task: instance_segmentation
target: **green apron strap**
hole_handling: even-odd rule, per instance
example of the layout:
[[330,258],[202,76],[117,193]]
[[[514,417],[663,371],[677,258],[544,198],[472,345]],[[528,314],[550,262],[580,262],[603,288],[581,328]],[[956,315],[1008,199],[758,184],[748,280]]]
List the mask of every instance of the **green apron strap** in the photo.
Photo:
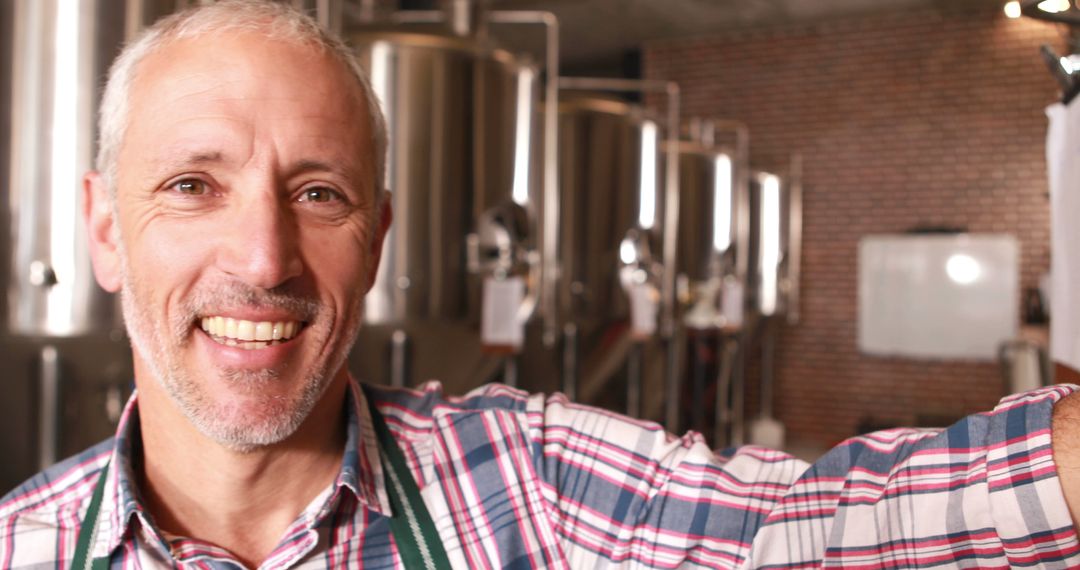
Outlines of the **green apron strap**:
[[446,570],[452,568],[430,515],[424,504],[418,487],[406,463],[404,455],[391,434],[382,415],[378,410],[369,391],[365,390],[365,395],[369,406],[372,423],[382,451],[381,457],[385,475],[385,485],[393,513],[390,523],[404,566],[409,569]]
[[106,570],[109,565],[109,557],[89,559],[90,550],[96,541],[98,517],[105,489],[109,465],[108,461],[102,469],[96,483],[89,507],[81,522],[74,557],[71,568],[75,570]]
[[[374,429],[382,450],[381,458],[385,474],[385,486],[394,515],[390,519],[390,525],[405,567],[411,569],[438,570],[449,570],[451,566],[428,510],[424,504],[418,487],[406,463],[403,453],[390,433],[385,421],[370,396],[366,393]],[[87,512],[82,519],[72,566],[73,570],[106,570],[109,565],[108,557],[89,560],[89,554],[97,534],[97,521],[104,493],[109,464],[106,464],[101,471]]]

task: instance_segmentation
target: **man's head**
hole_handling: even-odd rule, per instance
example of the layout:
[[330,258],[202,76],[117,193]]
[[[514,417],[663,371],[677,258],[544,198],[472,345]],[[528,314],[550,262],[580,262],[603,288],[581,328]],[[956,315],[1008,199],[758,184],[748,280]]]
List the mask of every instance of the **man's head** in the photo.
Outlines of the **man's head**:
[[246,450],[281,441],[299,428],[331,383],[344,381],[343,365],[359,326],[363,295],[372,283],[389,216],[381,187],[385,131],[379,109],[364,76],[344,46],[290,8],[267,2],[228,1],[176,15],[160,22],[122,54],[113,67],[102,105],[99,171],[86,176],[86,209],[95,274],[104,288],[121,293],[143,403],[168,401],[204,434],[233,449]]

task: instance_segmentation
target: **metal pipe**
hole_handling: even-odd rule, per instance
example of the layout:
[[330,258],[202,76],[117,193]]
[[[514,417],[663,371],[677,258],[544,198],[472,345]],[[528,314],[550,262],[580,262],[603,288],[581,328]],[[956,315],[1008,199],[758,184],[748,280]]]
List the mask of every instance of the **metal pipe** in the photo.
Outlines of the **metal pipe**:
[[398,24],[433,24],[442,23],[446,20],[444,12],[429,10],[402,10],[393,12],[388,18],[391,23]]
[[776,329],[771,318],[766,318],[763,322],[761,377],[760,410],[760,416],[766,418],[773,418],[773,392],[775,359]]
[[728,428],[731,424],[732,416],[732,394],[733,376],[738,347],[737,337],[729,338],[724,335],[720,335],[717,354],[719,361],[719,369],[717,381],[714,417],[714,436],[712,444],[714,448],[726,447],[731,444]]
[[518,359],[515,355],[510,355],[505,358],[503,364],[503,374],[502,383],[511,387],[517,387],[519,383],[519,372]]
[[447,23],[452,34],[459,37],[481,37],[485,35],[484,20],[483,16],[486,11],[486,2],[482,0],[441,0],[441,4],[444,15],[443,21]]
[[704,404],[705,400],[706,382],[707,371],[703,356],[708,353],[708,344],[703,335],[699,334],[694,337],[692,341],[693,345],[692,349],[695,356],[690,359],[689,368],[691,379],[690,422],[689,429],[704,432],[705,417],[704,419],[705,409]]
[[664,418],[665,428],[672,433],[678,431],[681,421],[680,402],[681,392],[680,357],[685,336],[680,330],[676,329],[664,342],[665,354],[665,407]]
[[559,25],[557,17],[552,12],[536,11],[497,11],[488,13],[488,22],[495,24],[540,24],[545,26],[545,62],[546,68],[544,134],[544,192],[542,208],[541,262],[540,275],[541,290],[540,299],[540,311],[543,321],[543,331],[542,336],[545,346],[552,347],[556,344],[559,328],[556,299],[558,284],[558,249],[560,208],[558,178],[558,92],[561,82],[559,75]]
[[61,391],[60,384],[60,368],[58,351],[54,345],[47,345],[41,348],[39,359],[39,387],[40,391],[39,412],[39,468],[44,469],[54,464],[59,456],[60,434],[61,427],[60,406]]
[[736,334],[736,347],[733,365],[732,383],[731,394],[732,394],[730,424],[730,438],[728,442],[729,446],[739,446],[745,443],[745,389],[746,385],[745,376],[745,357],[748,335],[748,331],[744,329]]
[[576,401],[578,386],[579,332],[576,323],[566,323],[563,328],[562,341],[562,392],[572,401]]
[[343,28],[343,0],[292,0],[292,5],[296,8],[313,15],[315,19],[323,28],[336,34],[340,34]]
[[376,22],[376,0],[359,0],[358,6],[355,17],[356,21],[362,24],[370,24]]
[[399,329],[392,332],[390,343],[390,370],[389,385],[395,387],[404,387],[408,385],[409,369],[409,357],[408,352],[409,346],[409,341],[408,334],[404,331]]
[[642,409],[641,399],[642,395],[643,357],[643,347],[641,343],[634,343],[627,358],[626,409],[627,415],[634,418],[640,418]]

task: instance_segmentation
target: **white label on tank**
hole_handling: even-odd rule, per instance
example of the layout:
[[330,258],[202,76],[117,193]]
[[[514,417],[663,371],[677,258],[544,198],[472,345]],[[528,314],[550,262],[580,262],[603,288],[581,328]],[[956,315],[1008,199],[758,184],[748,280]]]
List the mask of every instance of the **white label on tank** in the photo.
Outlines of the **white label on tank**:
[[724,326],[729,327],[738,327],[742,325],[744,316],[743,314],[744,306],[744,291],[741,282],[734,280],[725,280],[722,291],[721,300],[721,312],[723,319]]
[[659,295],[655,288],[648,284],[634,284],[629,287],[628,291],[630,302],[631,324],[632,334],[636,336],[651,336],[656,332]]
[[489,277],[484,280],[481,333],[481,342],[486,345],[518,347],[522,346],[524,334],[524,327],[517,317],[525,295],[525,285],[523,277],[514,277],[499,279]]

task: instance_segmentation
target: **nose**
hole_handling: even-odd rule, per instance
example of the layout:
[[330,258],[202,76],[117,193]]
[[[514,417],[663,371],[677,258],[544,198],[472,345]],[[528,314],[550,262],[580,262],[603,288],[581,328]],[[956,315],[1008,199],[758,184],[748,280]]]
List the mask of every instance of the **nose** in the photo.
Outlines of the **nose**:
[[269,289],[276,287],[301,274],[303,270],[303,262],[300,254],[296,226],[288,208],[275,192],[266,192],[235,202],[232,207],[222,235],[225,239],[218,256],[218,265],[220,269],[234,278],[254,287]]

